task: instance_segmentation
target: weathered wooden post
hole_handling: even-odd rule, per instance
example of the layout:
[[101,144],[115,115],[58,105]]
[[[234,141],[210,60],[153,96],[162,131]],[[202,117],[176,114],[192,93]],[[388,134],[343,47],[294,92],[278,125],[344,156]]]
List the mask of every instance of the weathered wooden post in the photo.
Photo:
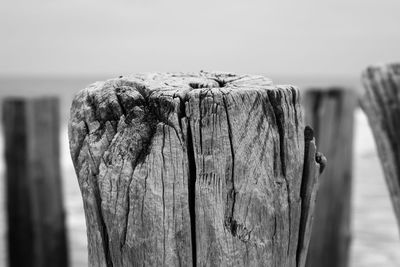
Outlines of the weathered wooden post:
[[200,72],[199,74],[142,74],[96,83],[78,93],[73,101],[69,129],[71,153],[82,193],[86,217],[89,247],[89,261],[92,266],[304,266],[309,238],[318,176],[325,159],[316,152],[312,129],[304,128],[298,90],[290,86],[275,86],[265,77]]
[[384,174],[388,187],[399,227],[400,227],[400,63],[395,64],[391,64],[375,66],[371,66],[364,71],[362,79],[366,92],[361,101],[361,105],[368,118],[377,146],[378,154],[380,158]]
[[36,267],[59,266],[68,266],[67,251],[61,184],[59,156],[59,137],[58,100],[54,98],[25,99],[21,98],[10,98],[3,101],[3,122],[5,138],[6,183],[8,222],[8,241],[9,267],[32,266]]
[[313,128],[318,149],[329,159],[329,164],[321,176],[314,215],[314,221],[309,249],[306,267],[317,267],[321,266],[332,267],[344,267],[348,265],[351,234],[350,227],[351,201],[352,175],[353,119],[355,106],[357,102],[354,91],[342,88],[320,88],[307,90],[304,96],[305,118],[307,124]]

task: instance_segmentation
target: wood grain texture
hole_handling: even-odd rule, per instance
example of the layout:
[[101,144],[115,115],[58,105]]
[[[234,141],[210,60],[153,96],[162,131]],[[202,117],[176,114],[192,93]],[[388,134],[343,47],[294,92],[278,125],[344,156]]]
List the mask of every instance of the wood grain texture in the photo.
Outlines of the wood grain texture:
[[352,166],[354,115],[354,111],[356,104],[355,92],[349,89],[331,87],[333,88],[319,88],[309,89],[304,96],[305,117],[306,123],[314,129],[318,148],[329,160],[329,164],[321,176],[319,192],[317,197],[314,222],[306,266],[312,267],[327,266],[325,267],[348,266],[351,235],[350,223],[351,205]]
[[400,227],[400,133],[400,64],[394,64],[380,65],[368,67],[363,73],[362,78],[365,89],[365,93],[361,101],[361,105],[368,118],[370,126],[372,130],[377,147],[378,153],[382,166],[385,178],[390,194],[399,227]]
[[172,73],[138,74],[94,84],[78,93],[72,105],[69,129],[71,153],[83,196],[89,243],[89,261],[92,266],[303,266],[308,243],[319,170],[323,158],[316,159],[315,143],[311,133],[305,142],[303,121],[298,90],[290,86],[274,86],[266,77],[218,73],[201,72],[194,74]]
[[35,267],[60,266],[68,266],[67,244],[65,226],[65,218],[62,195],[59,149],[59,117],[58,110],[59,106],[58,99],[52,98],[25,99],[20,98],[15,98],[3,101],[3,119],[5,142],[7,209],[9,266],[31,266]]

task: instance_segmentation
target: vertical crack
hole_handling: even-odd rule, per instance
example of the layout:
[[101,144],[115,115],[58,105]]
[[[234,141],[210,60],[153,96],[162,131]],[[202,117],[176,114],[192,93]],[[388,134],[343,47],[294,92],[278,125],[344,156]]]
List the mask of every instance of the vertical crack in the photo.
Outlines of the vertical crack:
[[[292,203],[290,192],[290,181],[286,174],[286,153],[285,148],[286,148],[285,123],[285,114],[282,108],[282,101],[287,101],[284,92],[280,91],[271,91],[273,90],[267,92],[269,101],[272,107],[273,115],[275,119],[275,123],[277,127],[279,138],[279,148],[281,165],[281,169],[282,175],[286,183],[287,199],[289,211],[288,211],[289,239],[289,243],[287,253],[290,254],[290,248],[292,240],[291,241],[292,231],[292,208],[291,201]],[[285,97],[285,100],[281,99]]]
[[163,215],[163,264],[165,264],[166,254],[166,237],[165,218],[165,184],[164,179],[165,159],[164,153],[165,143],[165,127],[163,124],[163,135],[161,151],[162,161],[161,177],[162,187],[162,195]]
[[303,252],[303,248],[307,219],[309,204],[307,197],[311,196],[309,191],[308,193],[308,188],[310,183],[313,178],[310,173],[310,170],[308,165],[310,160],[309,155],[310,143],[314,138],[314,132],[310,126],[306,126],[304,132],[304,138],[305,142],[304,147],[304,164],[302,178],[300,193],[301,203],[301,208],[300,223],[298,239],[298,245],[296,253],[296,266],[300,266],[300,259]]
[[285,178],[286,176],[286,167],[285,142],[285,132],[284,128],[285,124],[284,112],[282,108],[281,101],[282,103],[282,97],[284,97],[280,91],[268,91],[268,97],[270,102],[273,109],[275,120],[279,135],[280,149],[281,168],[282,174]]
[[196,232],[196,213],[195,209],[196,187],[196,165],[194,149],[193,138],[190,121],[186,114],[186,104],[189,100],[189,96],[187,95],[183,97],[179,97],[180,103],[178,116],[179,126],[183,132],[183,127],[182,120],[186,117],[186,143],[186,150],[188,161],[188,170],[189,174],[188,181],[188,196],[189,216],[191,236],[192,252],[192,266],[195,267],[197,266],[197,255]]
[[233,219],[236,196],[234,177],[235,159],[235,157],[233,143],[232,128],[228,111],[228,108],[225,97],[223,97],[223,102],[227,120],[228,131],[228,135],[230,144],[231,156],[232,157],[231,176],[228,185],[228,189],[230,186],[227,197],[227,209],[225,216],[225,223],[224,221],[225,226],[229,229],[233,236],[236,236],[238,228],[238,226],[237,221]]
[[[98,182],[94,182],[93,191],[94,189],[94,197],[96,202],[96,206],[98,215],[99,216],[98,221],[100,225],[102,240],[104,254],[107,266],[109,267],[113,267],[113,264],[111,255],[109,247],[109,237],[102,209],[101,208],[100,188],[99,187]],[[98,181],[97,176],[96,174],[92,174],[92,176],[94,181]]]
[[191,129],[190,122],[188,119],[187,124],[187,151],[189,171],[188,192],[189,211],[191,230],[192,255],[193,267],[197,267],[197,259],[196,238],[196,217],[195,208],[196,186],[196,165],[194,153],[193,143],[193,139]]

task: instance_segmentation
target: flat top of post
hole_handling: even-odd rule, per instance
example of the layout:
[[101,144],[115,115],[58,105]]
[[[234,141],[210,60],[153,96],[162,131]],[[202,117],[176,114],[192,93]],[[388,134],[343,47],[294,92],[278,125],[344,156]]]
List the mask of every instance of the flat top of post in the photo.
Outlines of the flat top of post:
[[170,86],[174,87],[179,86],[186,86],[193,89],[208,88],[215,88],[230,87],[244,85],[267,86],[272,85],[272,81],[267,77],[260,75],[241,75],[225,72],[209,72],[201,71],[197,73],[185,73],[181,72],[169,73],[142,73],[125,76],[126,77],[120,76],[121,79],[126,79],[134,81],[143,82],[147,83],[151,87],[161,87]]
[[201,71],[198,73],[183,73],[179,72],[175,73],[144,73],[129,75],[101,82],[97,82],[86,88],[90,91],[95,91],[101,88],[103,89],[111,87],[132,87],[147,94],[152,91],[162,91],[167,94],[167,92],[172,92],[178,96],[182,96],[193,90],[216,88],[223,88],[224,91],[228,91],[241,88],[241,90],[268,89],[272,90],[275,89],[271,80],[265,76],[259,75],[239,75],[231,73],[219,72],[209,72]]

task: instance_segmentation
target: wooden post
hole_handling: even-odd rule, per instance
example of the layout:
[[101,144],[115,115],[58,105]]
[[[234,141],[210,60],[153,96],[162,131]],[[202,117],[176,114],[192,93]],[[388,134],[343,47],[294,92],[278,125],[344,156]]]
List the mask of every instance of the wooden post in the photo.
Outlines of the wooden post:
[[63,208],[59,156],[59,138],[58,99],[52,98],[24,99],[20,98],[10,98],[3,101],[3,117],[5,140],[6,180],[8,223],[8,241],[9,267],[30,266],[38,267],[57,266],[68,266],[64,217],[65,217]]
[[82,193],[87,225],[90,266],[304,266],[310,232],[311,220],[320,169],[326,160],[316,152],[312,129],[304,129],[298,90],[290,86],[274,86],[266,77],[202,72],[198,74],[157,74],[137,75],[96,83],[78,93],[73,101],[69,129],[71,153]]
[[326,266],[327,267],[348,266],[350,244],[351,236],[350,225],[351,203],[352,173],[353,121],[356,98],[354,91],[341,88],[309,89],[305,94],[304,101],[306,124],[310,125],[314,130],[318,148],[329,160],[329,164],[321,176],[314,217],[314,221],[306,267],[312,267]]
[[400,133],[400,63],[369,67],[364,71],[362,78],[366,91],[361,101],[361,105],[368,118],[370,126],[372,130],[377,147],[378,153],[390,194],[398,224],[400,228]]

